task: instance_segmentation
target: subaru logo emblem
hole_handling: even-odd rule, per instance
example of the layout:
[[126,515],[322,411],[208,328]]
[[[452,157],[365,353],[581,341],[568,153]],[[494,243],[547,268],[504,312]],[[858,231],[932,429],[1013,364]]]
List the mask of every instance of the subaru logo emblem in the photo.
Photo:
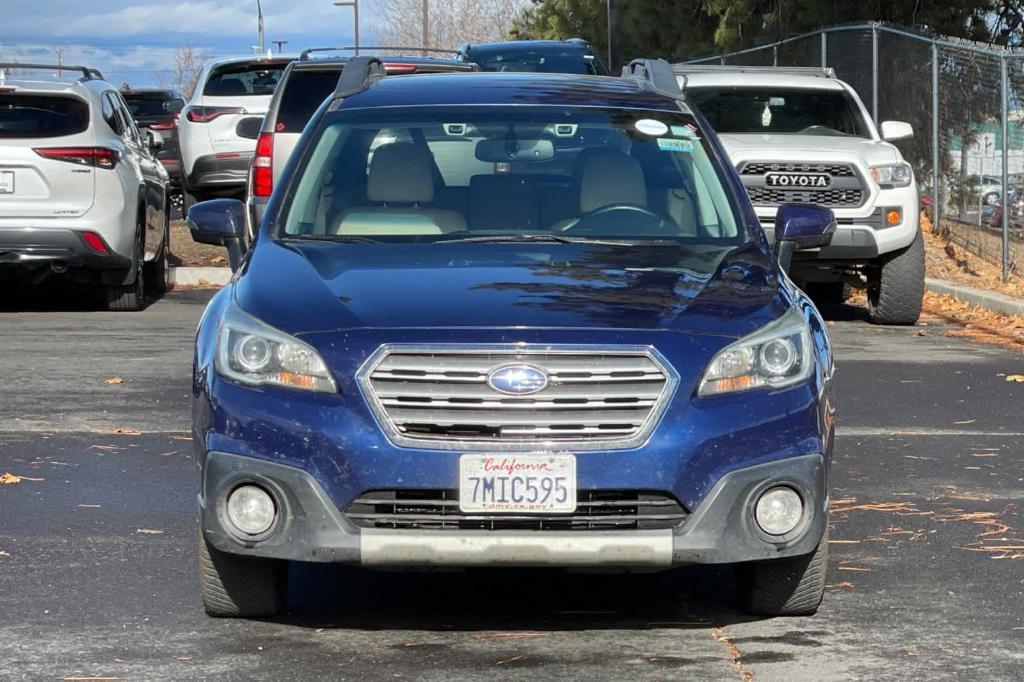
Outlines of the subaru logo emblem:
[[549,376],[545,371],[529,365],[519,364],[502,366],[492,371],[487,378],[487,384],[495,390],[501,393],[515,395],[524,395],[536,393],[546,388],[549,382]]

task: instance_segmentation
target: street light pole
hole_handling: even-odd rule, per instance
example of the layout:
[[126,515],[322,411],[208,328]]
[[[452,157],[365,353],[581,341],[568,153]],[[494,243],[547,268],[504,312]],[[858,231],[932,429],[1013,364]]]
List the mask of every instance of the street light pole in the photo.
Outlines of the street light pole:
[[359,0],[347,0],[345,1],[335,1],[333,5],[340,7],[352,7],[354,14],[354,54],[359,55]]
[[429,33],[429,0],[422,0],[422,43],[424,48],[430,48]]

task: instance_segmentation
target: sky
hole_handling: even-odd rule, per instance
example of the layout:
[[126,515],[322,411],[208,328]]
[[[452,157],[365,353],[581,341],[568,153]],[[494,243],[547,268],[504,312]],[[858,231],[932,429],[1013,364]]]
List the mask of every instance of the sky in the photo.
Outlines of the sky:
[[[176,47],[189,41],[212,56],[249,55],[257,41],[256,0],[188,0],[176,3],[171,0],[0,0],[0,61],[39,62],[54,63],[56,48],[63,48],[63,63],[81,63],[101,70],[110,82],[144,86],[157,84],[157,72],[170,67]],[[309,46],[352,45],[353,9],[333,6],[332,0],[262,0],[267,47],[277,50],[270,40],[289,40],[283,51],[295,53]],[[371,43],[374,0],[360,4],[361,43]]]

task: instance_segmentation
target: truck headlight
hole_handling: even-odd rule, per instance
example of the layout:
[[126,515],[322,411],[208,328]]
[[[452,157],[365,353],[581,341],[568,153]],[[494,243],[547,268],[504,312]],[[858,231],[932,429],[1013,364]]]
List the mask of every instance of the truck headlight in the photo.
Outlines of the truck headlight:
[[232,301],[225,313],[220,325],[215,366],[218,373],[237,382],[250,385],[275,385],[321,392],[337,392],[337,386],[323,359],[315,349],[300,340],[272,327],[243,311]]
[[706,396],[765,387],[780,388],[798,383],[808,378],[812,367],[811,341],[809,332],[801,310],[794,306],[783,316],[753,333],[719,351],[714,357],[707,368],[698,390],[698,395]]
[[911,165],[905,161],[896,163],[879,165],[870,167],[870,172],[871,176],[877,185],[882,188],[901,187],[905,187],[910,185],[913,179],[913,173]]

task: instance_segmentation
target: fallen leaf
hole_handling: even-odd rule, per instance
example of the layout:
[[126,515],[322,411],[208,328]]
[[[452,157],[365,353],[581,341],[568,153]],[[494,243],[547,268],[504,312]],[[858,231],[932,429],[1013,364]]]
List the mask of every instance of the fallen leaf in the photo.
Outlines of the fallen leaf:
[[1007,375],[1005,378],[1006,381],[1011,382],[1024,383],[1024,375],[1018,374],[1013,374],[1011,375]]
[[909,656],[914,657],[919,656],[919,653],[913,650],[907,650],[906,655]]
[[114,376],[105,380],[105,384],[112,385],[116,385],[123,384],[124,381],[123,378]]
[[42,478],[36,478],[16,475],[6,472],[4,474],[0,474],[0,484],[17,484],[24,480],[27,481],[39,482],[45,480]]
[[154,535],[163,534],[164,530],[156,529],[138,528],[136,531],[137,534],[150,534]]
[[520,655],[514,657],[502,660],[497,662],[496,665],[500,665],[526,659],[528,655]]
[[11,556],[7,551],[1,550],[0,551],[0,556],[9,557]]
[[227,264],[227,259],[222,256],[218,256],[211,259],[210,262],[215,265],[222,264]]
[[871,572],[874,570],[870,568],[859,567],[843,566],[839,566],[837,570],[856,572]]
[[842,589],[853,589],[854,585],[851,581],[843,581],[836,584],[835,587]]
[[954,421],[953,424],[956,425],[963,425],[975,423],[978,420],[974,419],[969,419],[971,420]]

